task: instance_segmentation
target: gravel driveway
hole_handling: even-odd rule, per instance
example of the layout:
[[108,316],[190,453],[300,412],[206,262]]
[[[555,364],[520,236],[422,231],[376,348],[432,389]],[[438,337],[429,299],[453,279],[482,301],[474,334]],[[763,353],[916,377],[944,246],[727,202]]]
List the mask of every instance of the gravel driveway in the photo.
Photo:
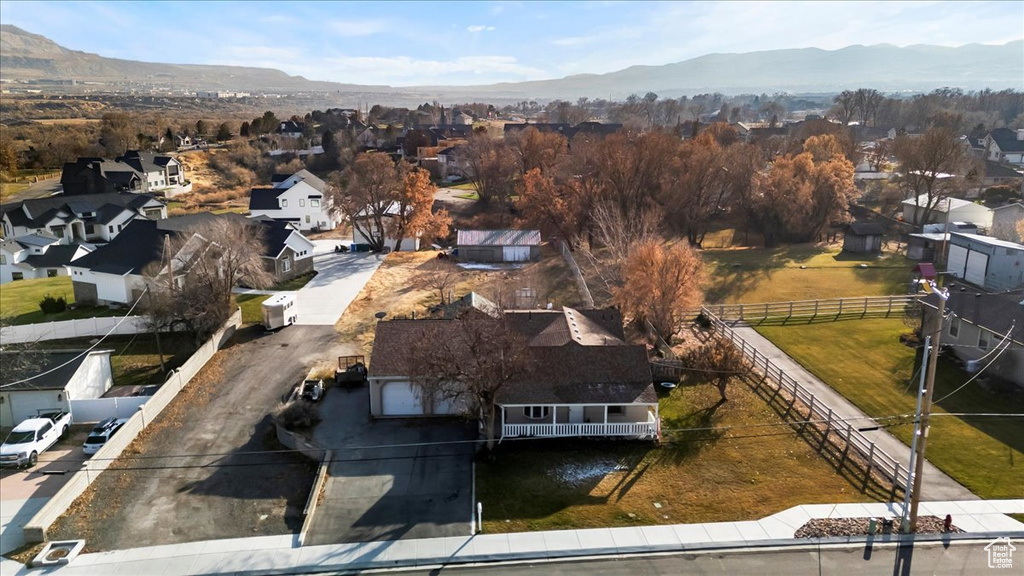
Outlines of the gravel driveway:
[[127,459],[128,452],[95,482],[92,487],[51,530],[50,539],[87,538],[89,550],[107,550],[205,540],[294,533],[301,527],[303,510],[316,468],[302,456],[290,453],[242,454],[247,452],[281,449],[273,435],[269,414],[277,408],[281,399],[316,361],[345,353],[332,326],[294,326],[263,336],[257,327],[240,331],[133,444],[139,458]]

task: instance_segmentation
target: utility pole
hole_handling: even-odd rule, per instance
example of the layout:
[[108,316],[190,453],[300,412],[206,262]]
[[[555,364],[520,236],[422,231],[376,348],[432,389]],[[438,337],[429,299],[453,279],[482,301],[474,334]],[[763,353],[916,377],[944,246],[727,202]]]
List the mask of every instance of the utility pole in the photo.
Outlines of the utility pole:
[[926,380],[926,366],[929,360],[929,352],[931,344],[931,335],[925,337],[920,374],[920,380],[915,413],[914,432],[908,469],[908,475],[900,521],[900,531],[905,533],[909,532],[909,510],[912,484],[914,477],[913,472],[915,465],[918,441],[921,432],[920,425],[922,406]]
[[910,514],[910,533],[916,532],[923,474],[924,457],[929,431],[930,413],[934,390],[935,375],[937,367],[938,352],[944,320],[946,300],[948,299],[948,291],[940,290],[933,281],[930,285],[931,291],[937,295],[939,300],[935,320],[929,328],[926,334],[932,338],[932,350],[928,360],[928,368],[925,389],[925,395],[919,424],[920,436],[917,440],[917,458],[915,464],[913,487]]

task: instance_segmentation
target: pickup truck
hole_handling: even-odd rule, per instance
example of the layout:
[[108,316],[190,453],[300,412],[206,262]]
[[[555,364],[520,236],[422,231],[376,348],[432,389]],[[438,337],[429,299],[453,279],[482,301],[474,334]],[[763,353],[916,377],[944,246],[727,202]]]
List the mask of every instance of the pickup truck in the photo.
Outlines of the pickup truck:
[[68,434],[72,421],[72,415],[68,412],[58,410],[38,411],[37,417],[24,420],[15,427],[0,447],[0,466],[32,467],[37,463],[38,455],[51,447],[61,438]]

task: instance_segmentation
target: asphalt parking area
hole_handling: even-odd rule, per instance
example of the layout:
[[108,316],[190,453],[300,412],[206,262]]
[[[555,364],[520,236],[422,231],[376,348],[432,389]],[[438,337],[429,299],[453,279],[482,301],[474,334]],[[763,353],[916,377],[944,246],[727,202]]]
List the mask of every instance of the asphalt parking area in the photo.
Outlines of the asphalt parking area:
[[324,419],[313,436],[318,443],[334,450],[323,495],[306,538],[308,545],[469,535],[472,510],[472,469],[473,443],[464,441],[476,438],[474,425],[458,420],[370,420],[368,391],[363,387],[355,390],[331,389],[320,404]]

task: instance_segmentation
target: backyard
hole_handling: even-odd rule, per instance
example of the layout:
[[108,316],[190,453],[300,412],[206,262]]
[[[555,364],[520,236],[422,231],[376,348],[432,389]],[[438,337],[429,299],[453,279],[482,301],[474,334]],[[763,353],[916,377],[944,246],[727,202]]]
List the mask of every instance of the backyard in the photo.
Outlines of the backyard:
[[798,244],[771,249],[751,248],[706,250],[702,252],[708,276],[705,302],[744,303],[899,294],[905,293],[911,277],[912,263],[899,254],[887,253],[880,256],[843,253],[838,245]]
[[[165,381],[165,372],[161,371],[157,346],[153,335],[148,333],[131,336],[110,336],[103,340],[98,349],[111,349],[111,364],[114,386],[161,384]],[[180,334],[162,334],[160,340],[166,371],[170,371],[184,363],[195,350],[196,346],[191,336]],[[53,340],[40,342],[34,346],[40,349],[63,350],[83,350],[89,348],[96,338],[80,338],[79,339]]]
[[[1024,498],[1024,436],[1020,418],[991,416],[963,416],[959,414],[1024,413],[1024,401],[1014,392],[987,389],[977,380],[946,398],[971,377],[950,361],[940,358],[934,395],[936,401],[927,450],[927,459],[982,498]],[[758,331],[872,417],[915,413],[917,380],[910,381],[916,372],[916,350],[900,343],[899,337],[910,330],[898,319],[867,319],[826,323],[778,326],[756,326]],[[889,426],[888,430],[909,445],[912,438],[912,425]]]
[[683,385],[662,396],[660,406],[665,441],[660,447],[648,442],[617,440],[528,440],[504,442],[497,448],[495,461],[477,464],[477,495],[483,504],[485,533],[659,524],[754,520],[800,504],[873,501],[885,496],[874,484],[862,493],[860,479],[848,478],[846,467],[840,472],[744,383],[734,382],[729,386],[729,401],[720,405],[717,389],[709,384]]
[[59,277],[23,280],[4,284],[0,292],[0,315],[8,319],[11,325],[18,325],[104,316],[114,316],[124,313],[104,307],[81,306],[74,309],[69,308],[62,313],[44,314],[38,304],[47,294],[57,298],[63,296],[69,305],[74,303],[74,295],[70,276],[57,276]]
[[[387,319],[415,314],[424,315],[441,300],[438,292],[423,285],[418,279],[438,254],[434,251],[391,253],[340,318],[336,326],[345,339],[361,347],[364,354],[369,355],[376,322],[375,314],[382,311],[387,313]],[[528,287],[534,289],[537,307],[550,302],[555,306],[580,306],[581,300],[568,267],[554,248],[543,246],[541,260],[518,267],[499,267],[495,266],[460,270],[453,288],[454,297],[459,298],[473,290],[491,299],[508,298],[515,289]],[[242,304],[244,316],[247,305],[252,306],[251,300]]]

